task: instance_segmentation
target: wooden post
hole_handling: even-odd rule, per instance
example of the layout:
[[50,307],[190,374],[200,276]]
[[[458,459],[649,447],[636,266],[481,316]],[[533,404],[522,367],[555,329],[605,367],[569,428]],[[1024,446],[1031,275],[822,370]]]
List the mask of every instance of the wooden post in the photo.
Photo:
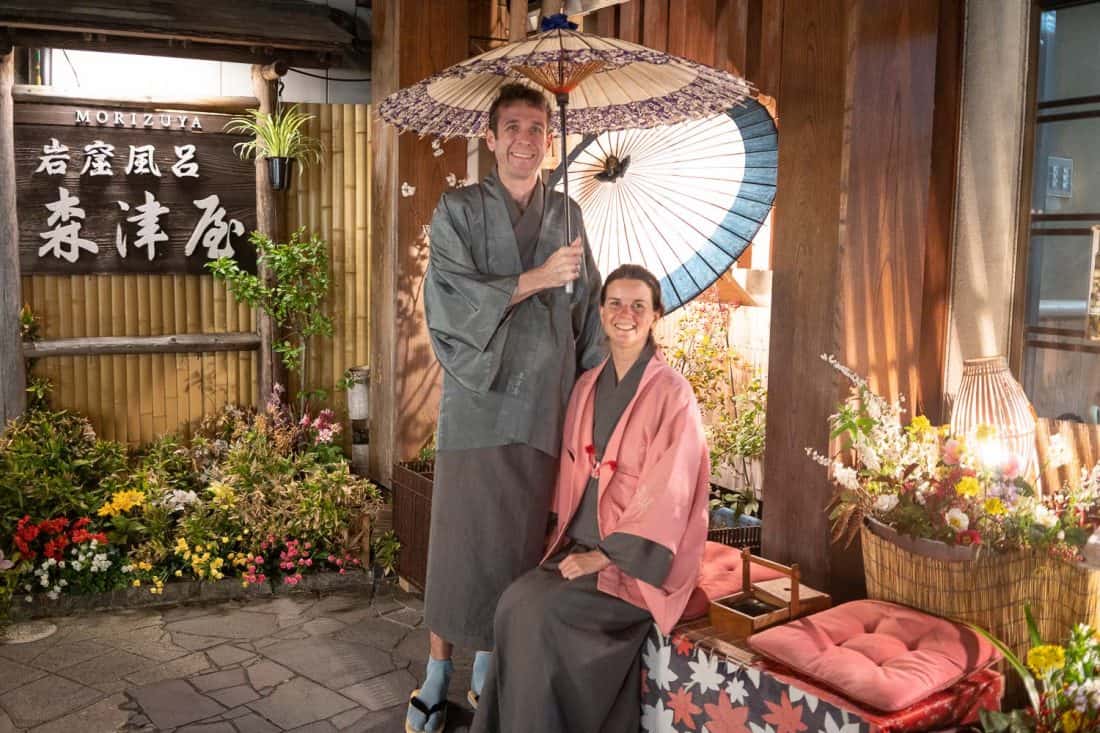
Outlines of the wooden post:
[[904,394],[910,407],[919,393],[922,332],[922,298],[929,215],[929,188],[937,146],[954,144],[954,131],[943,129],[935,136],[937,44],[958,39],[938,37],[941,0],[883,3],[872,0],[805,0],[783,3],[779,114],[783,126],[774,225],[774,265],[764,491],[763,555],[785,563],[799,562],[808,584],[844,601],[862,593],[863,577],[858,546],[832,545],[826,507],[833,491],[824,469],[807,458],[805,448],[831,454],[827,420],[847,391],[840,377],[817,356],[829,353],[868,378],[873,388],[892,400]]
[[[444,156],[433,156],[430,142],[413,134],[399,135],[379,118],[372,140],[373,163],[372,198],[375,214],[372,220],[372,255],[370,299],[370,386],[371,476],[389,486],[394,462],[413,457],[434,431],[438,406],[439,369],[429,343],[421,296],[428,246],[424,234],[441,193],[447,188],[446,175],[466,171],[466,144],[462,139],[444,143]],[[417,82],[468,56],[467,0],[424,0],[413,13],[408,4],[399,0],[377,0],[372,7],[372,97],[378,105],[391,92]],[[413,196],[401,196],[402,183],[416,187]]]
[[15,177],[14,136],[14,102],[12,96],[14,77],[14,51],[10,48],[0,50],[0,429],[11,419],[21,414],[25,407],[25,394],[26,378],[22,354],[19,316],[21,296],[19,248],[19,234]]
[[[278,329],[272,318],[260,309],[257,313],[257,327],[261,341],[259,360],[257,405],[263,405],[270,396],[275,383],[287,387],[287,372],[281,359],[273,349],[278,336]],[[256,157],[256,210],[257,230],[274,240],[278,240],[284,235],[280,227],[279,201],[271,187],[268,169],[264,159]],[[258,101],[258,110],[269,114],[275,111],[275,83],[287,70],[286,65],[279,62],[267,65],[253,65],[251,71],[253,92]],[[269,268],[261,262],[258,267],[258,274],[266,283],[271,284],[273,277]]]

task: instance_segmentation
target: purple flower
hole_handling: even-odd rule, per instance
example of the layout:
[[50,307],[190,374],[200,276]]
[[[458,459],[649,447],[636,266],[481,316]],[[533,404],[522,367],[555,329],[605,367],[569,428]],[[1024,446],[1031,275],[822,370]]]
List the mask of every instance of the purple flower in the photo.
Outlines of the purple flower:
[[0,571],[5,571],[10,569],[14,567],[14,563],[6,558],[2,550],[0,550]]

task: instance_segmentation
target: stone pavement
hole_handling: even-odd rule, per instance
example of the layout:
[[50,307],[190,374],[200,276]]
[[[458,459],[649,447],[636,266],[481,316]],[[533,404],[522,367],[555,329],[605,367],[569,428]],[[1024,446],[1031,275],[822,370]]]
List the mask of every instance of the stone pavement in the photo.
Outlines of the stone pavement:
[[[121,611],[53,619],[59,630],[47,639],[33,643],[0,645],[0,733],[12,731],[100,733],[110,731],[173,731],[177,733],[263,733],[279,731],[401,733],[408,694],[422,680],[428,633],[422,622],[422,600],[386,585],[372,596],[369,590],[314,595],[291,594],[260,600]],[[472,716],[465,703],[472,657],[456,655],[449,731],[466,731]]]

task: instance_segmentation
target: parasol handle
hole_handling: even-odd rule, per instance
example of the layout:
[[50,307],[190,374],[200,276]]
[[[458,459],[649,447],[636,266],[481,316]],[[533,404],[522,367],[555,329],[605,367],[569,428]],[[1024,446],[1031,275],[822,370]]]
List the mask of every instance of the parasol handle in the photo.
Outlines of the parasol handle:
[[[559,107],[560,119],[561,153],[562,177],[564,198],[565,241],[563,246],[568,246],[572,242],[571,229],[571,210],[569,196],[567,168],[568,159],[567,154],[566,129],[566,110],[568,103],[568,92],[558,92],[555,97]],[[571,295],[574,291],[573,282],[567,282],[564,287],[566,293]]]

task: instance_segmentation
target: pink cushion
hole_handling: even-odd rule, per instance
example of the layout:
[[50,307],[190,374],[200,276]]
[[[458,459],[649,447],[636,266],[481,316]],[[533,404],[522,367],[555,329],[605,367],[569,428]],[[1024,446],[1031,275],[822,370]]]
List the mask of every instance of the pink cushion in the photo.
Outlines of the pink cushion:
[[858,703],[885,711],[901,710],[953,685],[966,676],[1000,659],[1000,655],[988,641],[964,626],[906,607],[880,601],[862,600],[844,604],[751,636],[747,641],[754,650]]
[[[705,545],[697,586],[694,590],[681,617],[682,622],[706,616],[710,600],[727,596],[740,591],[742,583],[742,562],[740,549],[709,541]],[[750,568],[751,579],[754,583],[783,576],[781,572],[753,563]]]

